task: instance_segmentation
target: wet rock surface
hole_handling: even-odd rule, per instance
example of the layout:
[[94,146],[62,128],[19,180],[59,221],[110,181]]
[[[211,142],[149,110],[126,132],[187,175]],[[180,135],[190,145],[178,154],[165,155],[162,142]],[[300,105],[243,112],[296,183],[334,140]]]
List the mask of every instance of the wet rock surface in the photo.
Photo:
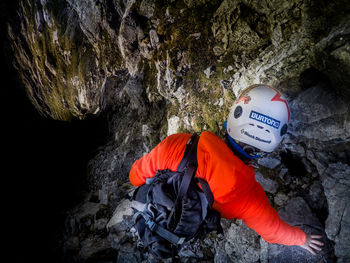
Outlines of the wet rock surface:
[[335,260],[332,252],[332,245],[325,233],[324,228],[315,215],[313,215],[311,210],[305,201],[300,196],[289,200],[283,209],[279,210],[279,214],[283,220],[292,225],[297,226],[302,229],[305,233],[310,234],[321,235],[324,245],[322,251],[318,253],[314,256],[302,248],[295,246],[286,246],[274,244],[268,244],[268,262],[332,262]]
[[291,113],[291,121],[286,138],[277,151],[261,158],[256,164],[256,180],[263,186],[271,203],[285,220],[310,232],[322,233],[325,244],[323,252],[314,257],[299,248],[268,244],[239,220],[223,220],[224,235],[213,234],[205,239],[187,244],[180,253],[179,262],[349,262],[350,231],[349,210],[350,182],[350,112],[349,107],[350,59],[349,40],[350,32],[349,1],[247,1],[243,0],[231,1],[171,1],[135,0],[131,1],[23,0],[16,3],[16,11],[7,26],[8,44],[11,48],[10,57],[32,103],[41,115],[58,120],[85,119],[92,116],[103,119],[108,126],[106,141],[87,165],[88,192],[80,205],[67,213],[63,249],[66,262],[157,262],[154,258],[140,249],[130,213],[128,199],[134,189],[128,181],[128,172],[133,162],[149,151],[166,136],[178,132],[200,132],[207,129],[224,139],[223,125],[233,101],[239,93],[251,84],[264,83],[274,85],[287,95]]
[[322,176],[322,184],[324,188],[324,192],[328,202],[329,215],[326,221],[326,226],[325,230],[329,238],[335,242],[335,254],[338,258],[338,262],[346,262],[350,259],[348,253],[346,251],[350,242],[350,231],[349,227],[350,223],[348,215],[349,215],[349,194],[350,180],[349,176],[350,172],[350,167],[346,164],[336,163],[334,164],[330,164]]

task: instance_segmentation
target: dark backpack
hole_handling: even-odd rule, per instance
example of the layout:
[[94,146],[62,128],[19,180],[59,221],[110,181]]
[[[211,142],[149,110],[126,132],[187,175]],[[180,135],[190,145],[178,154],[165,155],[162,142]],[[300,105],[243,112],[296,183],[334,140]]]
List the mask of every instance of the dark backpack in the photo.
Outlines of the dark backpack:
[[[187,144],[185,151],[184,156],[175,172],[168,170],[158,170],[155,177],[147,179],[145,184],[139,187],[134,193],[132,205],[135,212],[134,216],[137,231],[144,248],[149,252],[159,258],[169,258],[175,256],[184,242],[194,238],[202,238],[208,233],[215,230],[219,233],[222,233],[222,228],[220,224],[220,214],[211,208],[214,200],[212,193],[208,184],[205,180],[194,177],[197,169],[197,146],[199,138],[195,133]],[[201,188],[197,185],[201,184]]]

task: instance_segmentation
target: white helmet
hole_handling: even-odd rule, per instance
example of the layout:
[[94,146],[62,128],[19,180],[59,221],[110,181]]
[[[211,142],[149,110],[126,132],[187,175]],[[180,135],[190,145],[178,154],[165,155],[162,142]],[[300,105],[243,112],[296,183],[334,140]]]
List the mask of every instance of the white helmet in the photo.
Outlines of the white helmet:
[[[232,107],[225,126],[227,131],[229,140],[232,146],[245,156],[249,158],[256,158],[260,156],[265,152],[272,152],[278,146],[287,130],[287,126],[290,119],[290,112],[288,104],[284,96],[276,89],[264,84],[259,84],[248,87],[235,102]],[[253,149],[245,149],[241,145],[253,146]]]

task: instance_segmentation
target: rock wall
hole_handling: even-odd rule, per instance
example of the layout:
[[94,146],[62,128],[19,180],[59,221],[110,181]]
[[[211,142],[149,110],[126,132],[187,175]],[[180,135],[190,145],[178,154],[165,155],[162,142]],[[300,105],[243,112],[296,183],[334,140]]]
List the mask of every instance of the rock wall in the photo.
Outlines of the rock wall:
[[[318,231],[324,235],[327,249],[316,258],[308,257],[309,262],[347,262],[350,257],[349,225],[347,204],[350,194],[350,115],[349,111],[350,89],[350,5],[348,1],[280,0],[269,1],[223,0],[208,1],[204,0],[164,1],[146,0],[34,0],[22,0],[18,2],[17,14],[8,25],[9,42],[12,48],[13,63],[33,104],[42,115],[59,120],[83,119],[90,115],[103,116],[109,124],[109,141],[89,163],[89,185],[91,191],[78,210],[69,212],[64,249],[68,258],[101,261],[117,257],[117,262],[146,262],[145,255],[135,251],[135,236],[126,213],[124,222],[120,214],[126,209],[119,210],[126,194],[132,189],[128,183],[128,172],[132,163],[155,146],[164,137],[175,132],[198,132],[210,130],[223,138],[224,134],[223,124],[235,97],[250,84],[267,83],[275,86],[287,95],[292,113],[292,121],[283,145],[274,153],[258,161],[256,180],[263,185],[273,206],[277,209],[292,207],[308,213],[317,219]],[[225,222],[225,236],[210,237],[199,244],[190,244],[182,253],[181,260],[185,262],[191,256],[199,261],[231,262],[276,262],[276,247],[266,243],[239,221]],[[113,215],[119,218],[105,227]]]

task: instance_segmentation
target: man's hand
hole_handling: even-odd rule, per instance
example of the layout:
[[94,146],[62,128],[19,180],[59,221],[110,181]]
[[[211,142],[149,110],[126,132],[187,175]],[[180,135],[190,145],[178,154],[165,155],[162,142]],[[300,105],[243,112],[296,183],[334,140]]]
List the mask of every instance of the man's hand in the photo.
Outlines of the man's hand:
[[321,250],[323,249],[319,246],[323,246],[325,244],[318,240],[319,239],[323,237],[320,235],[307,235],[306,238],[306,242],[302,245],[299,246],[309,251],[311,254],[316,255],[315,251],[313,250]]

